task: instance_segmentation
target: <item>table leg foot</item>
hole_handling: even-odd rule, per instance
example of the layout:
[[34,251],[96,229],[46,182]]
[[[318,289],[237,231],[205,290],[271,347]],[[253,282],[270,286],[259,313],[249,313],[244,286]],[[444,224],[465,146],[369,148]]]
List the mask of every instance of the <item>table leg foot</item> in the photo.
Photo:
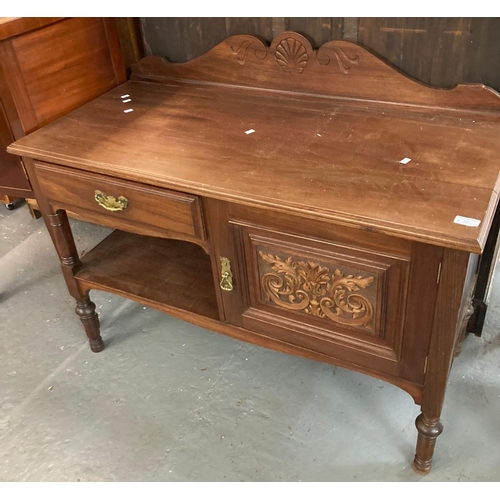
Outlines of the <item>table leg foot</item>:
[[96,353],[101,352],[104,348],[104,343],[100,334],[100,326],[98,316],[95,311],[96,307],[94,303],[90,299],[88,293],[79,300],[77,300],[76,312],[79,316],[89,340],[91,350]]
[[416,453],[413,464],[413,469],[420,474],[426,474],[430,472],[436,439],[443,432],[443,427],[438,418],[428,418],[422,413],[417,418],[415,423],[418,431],[418,438],[417,442]]

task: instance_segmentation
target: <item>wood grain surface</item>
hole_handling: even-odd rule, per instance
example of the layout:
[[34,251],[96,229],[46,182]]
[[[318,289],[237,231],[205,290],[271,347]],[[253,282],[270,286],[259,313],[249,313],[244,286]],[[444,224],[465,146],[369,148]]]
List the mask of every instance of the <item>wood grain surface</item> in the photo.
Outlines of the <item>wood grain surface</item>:
[[200,247],[190,243],[156,238],[119,231],[115,231],[82,258],[83,269],[75,275],[82,290],[99,289],[121,294],[129,298],[147,300],[154,307],[160,306],[179,309],[212,319],[219,319],[212,277],[210,259]]
[[[398,109],[371,108],[336,100],[236,88],[221,88],[191,83],[161,84],[129,82],[8,147],[10,152],[91,171],[156,185],[253,205],[266,206],[358,227],[367,227],[379,232],[479,253],[485,244],[489,224],[497,203],[497,186],[500,163],[499,123],[495,119],[419,113]],[[482,221],[480,227],[469,227],[453,223],[457,215]],[[131,95],[132,103],[123,104],[120,97],[125,94]],[[405,157],[412,158],[406,166],[399,162]],[[126,114],[122,111],[130,107],[135,111]],[[245,134],[251,128],[255,133]]]

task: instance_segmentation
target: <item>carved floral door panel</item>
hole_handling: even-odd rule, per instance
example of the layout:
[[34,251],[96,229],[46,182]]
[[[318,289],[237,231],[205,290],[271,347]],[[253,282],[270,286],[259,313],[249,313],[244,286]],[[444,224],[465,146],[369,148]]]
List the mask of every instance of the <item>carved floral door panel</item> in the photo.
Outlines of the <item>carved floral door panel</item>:
[[371,266],[355,260],[347,260],[346,255],[334,254],[327,256],[316,254],[309,249],[291,243],[285,248],[282,243],[249,235],[252,253],[257,260],[257,265],[252,274],[255,282],[251,288],[251,304],[260,304],[277,314],[287,314],[291,312],[301,315],[307,315],[306,321],[313,321],[328,329],[334,326],[348,329],[361,337],[367,335],[383,338],[381,330],[382,311],[380,294],[384,286],[384,274],[388,266]]
[[[416,301],[418,273],[411,274],[412,253],[391,253],[382,249],[364,248],[358,243],[350,245],[343,241],[335,241],[264,227],[250,221],[228,220],[235,279],[235,291],[221,294],[231,312],[227,320],[246,329],[263,333],[294,345],[316,350],[332,357],[392,376],[421,377],[428,337],[428,319],[421,324],[425,330],[419,333],[416,325],[405,325],[405,316],[410,301]],[[412,321],[416,308],[413,302],[408,318]],[[432,279],[424,278],[429,287],[433,288]],[[437,259],[433,257],[432,267],[437,268]],[[410,291],[410,280],[416,290]]]

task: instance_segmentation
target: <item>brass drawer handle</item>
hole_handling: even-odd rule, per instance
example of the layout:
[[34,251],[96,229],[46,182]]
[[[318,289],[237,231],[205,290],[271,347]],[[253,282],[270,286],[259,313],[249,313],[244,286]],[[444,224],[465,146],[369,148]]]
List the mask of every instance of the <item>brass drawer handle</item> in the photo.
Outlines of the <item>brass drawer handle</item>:
[[99,190],[94,190],[94,196],[97,203],[105,209],[112,212],[125,210],[128,205],[128,201],[126,197],[120,196],[117,198],[105,194]]
[[233,284],[232,280],[233,276],[231,270],[231,264],[228,258],[224,257],[220,257],[221,265],[221,276],[222,278],[220,282],[220,288],[225,291],[230,292],[233,290]]

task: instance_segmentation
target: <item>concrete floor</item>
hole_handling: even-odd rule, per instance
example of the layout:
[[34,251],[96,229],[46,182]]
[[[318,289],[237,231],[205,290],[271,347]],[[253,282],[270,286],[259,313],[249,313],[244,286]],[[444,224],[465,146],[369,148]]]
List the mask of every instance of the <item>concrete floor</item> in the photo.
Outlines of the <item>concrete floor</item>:
[[[263,349],[202,329],[108,293],[94,292],[107,349],[98,355],[91,352],[60,273],[59,263],[42,220],[32,221],[25,206],[11,213],[0,205],[0,481],[499,481],[500,473],[500,275],[496,280],[483,338],[469,337],[452,371],[443,414],[444,431],[437,443],[433,472],[421,477],[410,468],[417,436],[414,421],[420,410],[406,393],[384,382],[339,368]],[[79,251],[87,251],[109,231],[90,224],[72,221]]]

